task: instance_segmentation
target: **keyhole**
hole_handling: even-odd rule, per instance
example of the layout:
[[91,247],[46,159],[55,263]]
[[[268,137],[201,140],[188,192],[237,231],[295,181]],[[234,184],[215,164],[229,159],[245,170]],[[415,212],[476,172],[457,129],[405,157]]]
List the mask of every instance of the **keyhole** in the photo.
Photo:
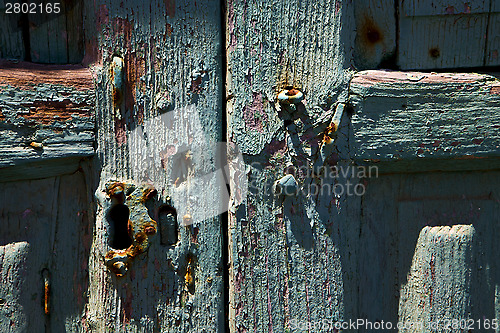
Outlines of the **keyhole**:
[[112,248],[121,250],[126,249],[132,245],[132,240],[129,234],[129,209],[126,205],[122,204],[117,204],[109,210],[108,217],[109,222],[111,231],[110,244],[109,244]]
[[178,236],[178,228],[176,216],[177,216],[176,210],[172,207],[168,205],[163,205],[159,210],[159,221],[160,241],[162,245],[172,245],[177,243],[178,239],[177,234]]

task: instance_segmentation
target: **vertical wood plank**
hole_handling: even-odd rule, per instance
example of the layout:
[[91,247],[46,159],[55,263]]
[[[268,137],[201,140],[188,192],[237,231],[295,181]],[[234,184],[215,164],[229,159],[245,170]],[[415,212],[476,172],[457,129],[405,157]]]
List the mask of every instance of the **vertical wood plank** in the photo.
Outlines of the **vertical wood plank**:
[[91,204],[88,200],[88,189],[83,172],[77,172],[71,175],[60,176],[59,187],[56,191],[58,197],[57,214],[53,221],[55,234],[51,250],[50,280],[51,288],[50,302],[51,308],[51,330],[55,332],[81,332],[85,326],[81,319],[86,303],[89,278],[88,273],[88,266],[92,232]]
[[[430,173],[395,175],[384,175],[377,179],[369,179],[362,206],[362,218],[359,244],[359,295],[360,317],[371,321],[416,322],[427,325],[438,320],[494,318],[498,318],[498,297],[494,286],[500,275],[495,253],[499,245],[494,240],[498,234],[496,224],[499,217],[500,208],[497,201],[498,171],[463,173]],[[405,332],[422,332],[416,327],[401,330]],[[458,225],[466,225],[465,230]],[[359,332],[371,331],[364,329]]]
[[500,65],[500,34],[497,32],[500,31],[500,2],[492,0],[488,28],[488,37],[486,53],[486,61],[485,66],[496,66]]
[[402,287],[401,293],[399,315],[402,322],[413,323],[424,326],[401,330],[405,332],[422,332],[426,327],[430,327],[439,320],[444,323],[445,319],[455,319],[459,320],[466,319],[471,311],[470,304],[470,289],[471,285],[470,274],[476,267],[471,267],[475,231],[473,225],[455,225],[451,227],[447,226],[433,227],[424,227],[420,233],[416,246],[412,264],[408,277],[408,283]]
[[65,12],[66,20],[67,44],[67,63],[73,64],[76,63],[81,63],[84,55],[84,39],[83,10],[84,5],[82,0],[66,0],[61,3]]
[[[26,266],[29,249],[29,244],[24,241],[19,242],[14,242],[0,246],[0,329],[4,332],[23,332],[27,330],[28,314],[22,301],[22,292],[31,291],[35,291],[32,286],[27,285],[24,277],[28,268]],[[30,318],[32,321],[34,318]]]
[[6,13],[8,2],[12,3],[12,1],[2,0],[0,2],[0,58],[9,59],[24,59],[25,53],[21,24],[21,15],[13,13]]
[[[159,234],[151,236],[148,251],[136,257],[125,276],[118,278],[105,267],[104,258],[108,244],[106,212],[100,207],[97,216],[90,263],[90,280],[87,322],[92,331],[159,332],[203,332],[224,331],[224,320],[221,223],[217,216],[200,219],[204,212],[212,210],[217,201],[207,202],[192,200],[181,202],[174,195],[178,189],[184,189],[197,199],[197,191],[217,199],[221,192],[200,187],[200,181],[204,179],[212,185],[216,182],[211,172],[216,169],[214,152],[206,148],[208,142],[221,141],[222,117],[221,10],[219,1],[209,0],[184,2],[176,1],[130,1],[119,3],[115,1],[99,1],[85,4],[86,22],[90,29],[97,29],[97,62],[91,65],[98,77],[98,154],[101,168],[97,193],[101,195],[106,182],[112,179],[125,180],[138,184],[152,183],[161,197],[172,196],[172,206],[177,210],[177,220],[180,225],[188,212],[192,217],[193,225],[179,226],[179,242],[171,246],[161,245]],[[192,172],[183,177],[177,187],[171,173],[180,169],[175,163],[175,152],[182,152],[185,146],[192,151]],[[123,58],[123,76],[122,99],[113,99],[112,57]],[[193,283],[190,290],[186,287],[188,266]],[[163,117],[171,117],[172,123],[163,123]],[[153,209],[150,216],[156,219],[157,215]]]
[[[40,180],[0,183],[0,216],[2,216],[2,223],[1,244],[5,245],[14,243],[19,244],[24,243],[24,260],[25,274],[19,277],[18,281],[13,283],[19,284],[21,292],[17,301],[19,313],[15,314],[20,316],[19,320],[13,323],[15,332],[45,329],[46,320],[43,310],[43,286],[41,270],[50,266],[51,246],[53,238],[54,217],[57,213],[58,206],[57,189],[59,185],[58,176],[46,179]],[[20,256],[21,263],[23,262],[23,258]]]
[[[306,174],[316,160],[320,135],[329,124],[337,105],[345,96],[349,73],[343,71],[352,61],[343,45],[353,45],[353,13],[348,1],[227,1],[226,25],[228,141],[239,148],[247,165],[247,174],[240,175],[248,181],[247,198],[230,215],[230,318],[231,332],[284,332],[324,319],[335,321],[356,317],[355,296],[349,292],[356,286],[355,249],[349,245],[349,237],[353,236],[358,220],[348,221],[348,216],[356,216],[354,208],[359,199],[345,196],[337,197],[326,189],[320,194],[307,193],[308,188],[322,183],[331,186],[344,180],[321,178],[314,180]],[[299,188],[305,188],[305,193],[294,196],[278,196],[273,193],[273,183],[284,175],[288,162],[303,169],[297,179]],[[305,92],[305,100],[296,113],[288,118],[277,104],[276,96],[287,85],[295,86]],[[297,137],[297,155],[293,157],[292,147],[286,143],[292,141],[292,135]],[[347,148],[339,142],[340,159],[347,159]],[[288,133],[284,121],[290,121],[296,127]],[[346,123],[341,126],[344,137],[348,131]]]
[[400,8],[399,22],[400,26],[398,64],[401,69],[423,69],[444,68],[477,67],[483,66],[486,46],[486,33],[488,25],[489,0],[476,1],[471,4],[460,1],[406,1],[398,0]]
[[[59,2],[60,8],[60,13],[55,13],[52,8],[55,2],[45,1],[41,2],[43,9],[43,13],[39,13],[40,9],[38,6],[36,14],[29,14],[30,26],[30,45],[31,57],[33,62],[58,64],[77,63],[81,62],[83,57],[83,4],[82,0],[67,0]],[[53,12],[48,13],[48,9]]]

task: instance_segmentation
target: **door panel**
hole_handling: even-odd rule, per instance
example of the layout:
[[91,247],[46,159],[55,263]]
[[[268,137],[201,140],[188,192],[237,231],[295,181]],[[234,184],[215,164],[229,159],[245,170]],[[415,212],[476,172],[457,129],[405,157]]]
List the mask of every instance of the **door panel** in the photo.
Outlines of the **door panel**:
[[[0,212],[2,228],[0,239],[3,253],[0,271],[2,276],[2,299],[6,299],[6,307],[2,306],[2,324],[6,331],[18,332],[31,331],[77,331],[81,326],[81,317],[85,304],[88,281],[88,265],[92,227],[90,223],[88,194],[85,179],[81,171],[74,174],[37,180],[0,183],[0,193],[1,203]],[[48,285],[46,290],[44,276],[48,277]],[[15,308],[14,312],[6,311]]]
[[[363,218],[361,227],[359,275],[360,273],[360,315],[370,320],[409,321],[422,322],[426,325],[439,319],[499,319],[497,311],[499,300],[496,294],[496,286],[500,278],[496,253],[498,249],[497,239],[500,208],[498,201],[499,171],[485,172],[400,174],[382,176],[378,179],[371,179],[363,200]],[[409,329],[404,332],[422,331]]]

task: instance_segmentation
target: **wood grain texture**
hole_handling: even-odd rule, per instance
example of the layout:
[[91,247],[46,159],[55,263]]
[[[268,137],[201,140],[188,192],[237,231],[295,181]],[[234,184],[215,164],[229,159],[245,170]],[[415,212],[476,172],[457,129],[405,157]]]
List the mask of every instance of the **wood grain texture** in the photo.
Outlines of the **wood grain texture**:
[[2,0],[0,2],[0,58],[5,59],[24,59],[25,55],[21,24],[20,22],[21,18],[21,14],[11,13],[13,14],[6,13],[7,7],[6,3],[12,1]]
[[[492,76],[476,74],[440,74],[409,72],[368,71],[359,73],[352,79],[350,100],[356,111],[352,119],[353,128],[352,153],[356,161],[388,162],[390,168],[411,171],[420,168],[418,161],[423,163],[422,169],[465,168],[459,164],[470,162],[469,168],[475,169],[476,162],[486,169],[497,168],[500,142],[498,128],[500,121],[498,109],[499,99],[497,92],[499,81]],[[453,160],[447,165],[440,165],[438,160]],[[439,164],[432,166],[433,161]]]
[[38,6],[36,14],[29,14],[29,30],[31,61],[38,63],[66,64],[70,63],[81,63],[83,56],[83,1],[79,0],[68,0],[58,2],[60,9],[60,13],[55,13],[53,7],[54,2],[44,0],[37,2],[43,6],[43,13]]
[[363,1],[356,1],[354,4],[354,10],[356,25],[356,34],[354,58],[357,70],[380,68],[386,68],[384,62],[390,62],[395,55],[396,49],[396,35],[397,29],[395,9],[395,5],[393,1],[380,1],[367,0]]
[[0,171],[3,181],[42,178],[76,171],[81,159],[94,155],[94,119],[95,92],[90,72],[81,66],[53,66],[33,65],[22,62],[18,63],[2,62],[0,69],[1,82],[0,87]]
[[[84,308],[88,283],[88,264],[92,232],[92,215],[89,211],[89,198],[84,173],[78,172],[71,175],[61,176],[29,181],[5,182],[0,183],[0,214],[2,225],[2,232],[0,236],[0,280],[0,298],[6,302],[0,307],[0,327],[3,332],[16,332],[39,331],[75,332],[80,331],[80,317]],[[49,315],[44,314],[44,286],[41,272],[48,269],[50,286],[49,299]]]
[[415,69],[425,69],[471,67],[479,67],[484,65],[487,40],[488,21],[490,6],[490,0],[483,0],[466,3],[462,1],[408,1],[398,0],[399,4],[399,44],[398,65],[402,70]]
[[[385,175],[367,180],[367,190],[362,201],[362,214],[359,243],[359,317],[373,321],[407,322],[414,320],[425,325],[438,320],[498,318],[498,296],[494,286],[499,277],[498,263],[495,256],[498,246],[495,241],[500,209],[498,202],[498,171],[485,172],[432,173]],[[422,332],[426,329],[401,329],[404,332]],[[362,329],[358,332],[368,332],[371,330]]]
[[489,19],[488,30],[488,37],[486,53],[486,57],[485,66],[500,66],[500,33],[497,32],[500,31],[500,5],[498,1],[492,1],[492,7]]
[[[329,125],[338,103],[345,101],[350,73],[346,68],[353,60],[344,54],[344,46],[353,45],[354,35],[353,10],[346,1],[270,1],[228,1],[226,25],[228,141],[236,145],[243,154],[248,171],[240,176],[248,179],[248,195],[242,204],[230,214],[230,320],[231,332],[286,332],[301,323],[326,319],[333,321],[356,317],[356,279],[353,248],[347,239],[355,232],[358,221],[355,208],[359,198],[336,196],[327,189],[320,194],[309,193],[307,189],[321,184],[331,186],[347,179],[314,178],[306,174],[318,160],[318,149],[323,133]],[[294,196],[275,196],[272,189],[274,182],[285,175],[284,170],[289,163],[303,170],[297,178],[298,187],[305,192]],[[276,102],[276,96],[286,85],[293,85],[305,93],[303,105],[297,105],[297,113],[288,116]],[[342,139],[336,144],[345,167],[349,165],[345,141],[349,123],[344,121],[341,125]],[[284,120],[290,121],[290,125],[284,126]]]
[[[197,191],[218,198],[220,190],[210,191],[200,185],[201,178],[213,185],[217,179],[209,172],[214,171],[216,161],[213,149],[205,149],[208,142],[221,141],[222,117],[221,9],[218,1],[153,1],[105,1],[87,2],[85,10],[86,26],[90,31],[95,30],[97,38],[89,41],[88,48],[97,52],[91,65],[97,76],[98,86],[97,91],[98,157],[101,169],[95,187],[99,200],[90,264],[89,300],[84,317],[88,331],[96,332],[115,331],[138,332],[210,332],[223,331],[224,321],[221,224],[217,216],[200,220],[201,213],[211,210],[214,202],[196,202]],[[160,245],[160,235],[151,236],[148,251],[135,257],[124,277],[118,278],[104,266],[104,257],[109,246],[108,222],[104,191],[105,183],[113,179],[139,184],[148,183],[154,186],[158,192],[150,217],[158,220],[158,206],[166,201],[167,196],[172,196],[172,205],[177,211],[177,220],[180,225],[186,212],[192,216],[193,224],[179,227],[178,242],[171,246]],[[176,183],[171,173],[178,171],[175,153],[185,153],[192,150],[192,169]],[[119,75],[110,68],[114,56],[123,59],[123,85],[114,90],[119,94],[113,95],[113,75]],[[183,188],[194,198],[187,202],[177,201],[174,192]],[[163,116],[172,121],[163,123]]]

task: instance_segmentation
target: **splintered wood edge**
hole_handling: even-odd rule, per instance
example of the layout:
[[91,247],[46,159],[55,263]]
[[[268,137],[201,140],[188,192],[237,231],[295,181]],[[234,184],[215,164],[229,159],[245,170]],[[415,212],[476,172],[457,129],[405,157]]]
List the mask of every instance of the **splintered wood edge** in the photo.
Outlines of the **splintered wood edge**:
[[[356,74],[351,81],[350,90],[350,103],[354,106],[355,114],[352,120],[354,133],[352,146],[354,159],[363,164],[377,164],[383,172],[458,171],[496,169],[500,168],[500,150],[498,144],[500,139],[496,129],[499,125],[499,108],[493,107],[500,99],[500,82],[495,76],[472,73],[433,73],[368,70]],[[447,126],[442,125],[441,113],[446,115],[448,121]],[[397,104],[399,100],[406,105],[401,107]],[[423,116],[427,122],[418,122]],[[450,96],[449,102],[442,96]],[[427,128],[434,128],[431,132]]]
[[18,87],[36,84],[58,84],[74,88],[80,90],[94,89],[91,70],[81,65],[52,65],[38,64],[21,61],[0,60],[0,85],[9,85]]
[[446,73],[424,72],[410,72],[383,70],[365,70],[354,75],[351,81],[351,86],[369,87],[379,84],[430,84],[439,84],[456,83],[461,84],[468,83],[481,82],[486,80],[491,81],[491,86],[496,88],[498,93],[500,94],[500,81],[496,80],[495,83],[495,74],[498,78],[499,73],[492,73],[493,76],[487,74],[471,73]]

